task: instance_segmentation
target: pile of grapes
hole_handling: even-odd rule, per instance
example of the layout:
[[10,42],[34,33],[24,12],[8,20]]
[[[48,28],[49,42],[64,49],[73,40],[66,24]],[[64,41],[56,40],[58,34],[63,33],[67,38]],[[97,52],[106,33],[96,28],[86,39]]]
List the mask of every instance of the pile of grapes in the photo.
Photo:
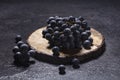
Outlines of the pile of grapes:
[[49,17],[49,19],[47,21],[47,25],[46,29],[42,31],[43,37],[43,38],[47,39],[51,47],[57,46],[60,50],[68,50],[81,49],[83,47],[86,49],[90,49],[92,45],[93,41],[94,40],[90,37],[91,35],[90,28],[87,23],[85,19],[84,21],[84,18],[80,16],[81,17],[76,18],[72,16],[66,17],[62,17],[57,16],[53,17]]

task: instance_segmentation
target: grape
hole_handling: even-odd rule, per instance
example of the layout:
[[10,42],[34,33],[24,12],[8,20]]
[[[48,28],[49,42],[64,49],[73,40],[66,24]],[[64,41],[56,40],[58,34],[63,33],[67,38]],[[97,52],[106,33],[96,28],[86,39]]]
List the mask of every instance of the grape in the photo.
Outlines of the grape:
[[71,22],[75,22],[75,18],[73,16],[69,16],[69,21]]
[[51,34],[50,33],[46,33],[45,36],[46,39],[49,40],[51,39]]
[[22,40],[22,39],[21,35],[17,35],[15,38],[16,42],[17,44],[17,42]]
[[91,46],[93,42],[93,38],[89,37],[88,39],[91,43]]
[[61,34],[59,38],[60,41],[65,42],[67,39],[67,37],[63,34]]
[[51,26],[55,27],[56,25],[56,21],[55,20],[51,20],[50,22]]
[[29,50],[28,53],[28,55],[33,55],[37,52],[34,50]]
[[91,44],[90,40],[85,40],[83,43],[83,47],[86,49],[90,49]]
[[85,31],[86,30],[90,30],[91,28],[90,27],[86,27]]
[[54,37],[57,38],[58,38],[60,34],[59,31],[55,31],[54,33]]
[[79,41],[79,40],[81,36],[79,31],[77,30],[73,32],[73,37],[74,35],[75,40]]
[[78,30],[80,27],[80,25],[78,24],[74,24],[74,27],[75,25]]
[[47,29],[42,31],[43,37],[44,38],[45,38],[45,34],[49,32],[48,31]]
[[85,31],[80,27],[78,30],[79,30],[80,34]]
[[49,20],[48,18],[47,22],[49,25],[50,21],[56,19],[53,17],[49,17]]
[[53,33],[54,32],[52,28],[48,28],[47,30],[49,33]]
[[57,25],[60,27],[60,25],[61,27],[64,22],[62,21],[58,21]]
[[27,54],[28,49],[29,51],[29,46],[26,44],[22,44],[20,47],[21,53]]
[[63,29],[68,28],[68,25],[66,24],[62,24],[61,29],[61,30],[65,30]]
[[64,65],[60,65],[59,68],[59,74],[64,75],[66,73],[65,70],[65,66]]
[[91,34],[90,30],[86,30],[85,33],[86,31],[89,37]]
[[84,21],[84,18],[81,16],[80,15],[78,19],[81,21]]
[[12,50],[14,54],[20,51],[18,46],[14,46],[13,50]]
[[84,40],[88,39],[88,35],[87,32],[82,32],[81,35],[82,40]]
[[47,28],[52,28],[51,24],[49,24],[48,23]]
[[22,54],[20,52],[16,52],[18,53],[14,54],[14,64],[18,66],[21,66],[22,62],[21,64]]
[[53,54],[55,56],[59,56],[59,47],[55,46],[52,48]]
[[[46,38],[51,47],[58,46],[59,48],[68,49],[75,49],[73,48],[81,49],[81,45],[82,46],[87,49],[86,46],[87,44],[88,46],[88,42],[85,40],[88,40],[91,44],[92,46],[93,40],[90,36],[91,36],[90,28],[87,23],[84,19],[84,18],[80,16],[78,18],[72,17],[74,16],[64,17],[56,16],[54,17],[49,17],[48,22],[48,24],[46,30],[44,30],[42,31],[43,37],[44,38]],[[56,53],[54,53],[52,54],[57,56],[60,54]]]
[[76,58],[75,57],[72,61],[72,64],[74,69],[78,69],[80,67],[79,64],[80,63],[78,59]]
[[63,32],[65,36],[67,36],[71,34],[71,32],[70,28],[65,28]]
[[55,27],[54,30],[55,31],[60,31],[60,28],[59,27]]
[[77,24],[81,25],[81,21],[77,19],[75,22]]
[[75,30],[77,30],[77,27],[74,25],[73,24],[70,28],[73,33]]
[[87,27],[87,22],[85,21],[83,21],[81,25],[82,25],[82,28],[86,29]]
[[23,44],[25,43],[23,41],[19,41],[17,44],[18,48],[19,47]]

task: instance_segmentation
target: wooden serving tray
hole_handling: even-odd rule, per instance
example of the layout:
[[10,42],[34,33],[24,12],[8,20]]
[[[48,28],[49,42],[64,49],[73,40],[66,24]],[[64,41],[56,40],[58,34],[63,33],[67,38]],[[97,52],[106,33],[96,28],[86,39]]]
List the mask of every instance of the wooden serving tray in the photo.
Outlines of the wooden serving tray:
[[[51,49],[47,48],[49,46],[48,41],[44,38],[42,36],[42,31],[47,27],[43,27],[43,28],[38,29],[35,31],[29,36],[27,41],[31,48],[36,50],[37,53],[34,56],[36,59],[44,61],[51,63],[60,64],[67,64],[71,63],[72,58],[75,57],[80,58],[78,59],[82,62],[83,60],[83,62],[89,59],[93,59],[98,57],[99,56],[104,52],[105,48],[105,40],[102,34],[96,30],[92,28],[91,29],[91,36],[93,39],[93,46],[91,46],[91,49],[85,49],[83,48],[76,53],[77,54],[67,54],[63,52],[60,52],[60,56],[57,57],[53,56],[53,53]],[[70,52],[72,53],[72,51]]]

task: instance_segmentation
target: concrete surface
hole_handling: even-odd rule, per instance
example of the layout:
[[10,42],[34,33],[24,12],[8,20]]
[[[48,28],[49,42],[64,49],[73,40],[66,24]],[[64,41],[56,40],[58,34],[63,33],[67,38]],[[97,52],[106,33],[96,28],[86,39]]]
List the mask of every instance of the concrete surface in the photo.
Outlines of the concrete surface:
[[[82,0],[73,0],[75,1],[69,0],[58,0],[60,1],[54,0],[49,1],[31,0],[25,0],[27,1],[21,0],[1,0],[0,3],[0,80],[120,80],[120,6],[118,1],[106,0],[88,0],[90,1]],[[24,69],[25,68],[18,68],[12,65],[11,65],[13,61],[13,54],[11,50],[15,44],[14,42],[14,38],[17,34],[21,34],[23,37],[24,42],[30,34],[35,30],[47,24],[45,22],[49,16],[55,16],[53,15],[66,16],[72,15],[77,17],[77,16],[81,15],[85,17],[88,21],[89,25],[101,32],[105,37],[107,46],[106,45],[106,50],[104,54],[98,59],[82,64],[80,69],[76,70],[73,69],[70,65],[66,66],[66,75],[59,75],[58,70],[58,66],[42,62],[36,61],[36,63],[28,68]]]

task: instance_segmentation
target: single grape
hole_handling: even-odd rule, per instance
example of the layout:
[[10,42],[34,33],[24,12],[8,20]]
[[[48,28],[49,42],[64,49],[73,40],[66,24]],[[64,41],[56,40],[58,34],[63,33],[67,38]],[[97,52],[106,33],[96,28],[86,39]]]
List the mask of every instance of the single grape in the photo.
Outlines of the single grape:
[[64,65],[60,65],[58,69],[59,69],[59,74],[64,75],[66,73],[65,70],[66,69]]
[[46,33],[45,36],[46,39],[49,40],[51,39],[51,34],[50,33]]
[[56,25],[56,21],[55,20],[51,20],[50,23],[52,27],[55,27]]
[[58,38],[60,36],[60,32],[59,31],[55,31],[54,33],[54,37]]
[[81,35],[82,40],[84,40],[88,39],[88,35],[87,32],[82,32]]
[[13,51],[14,54],[20,51],[18,46],[14,46],[12,51]]
[[80,15],[78,19],[81,21],[84,21],[84,18],[81,16]]
[[74,25],[73,24],[70,28],[73,33],[75,30],[77,30],[77,27]]
[[83,47],[86,49],[90,49],[91,44],[90,40],[85,40],[83,43]]
[[52,49],[54,57],[55,56],[59,56],[59,47],[58,46],[54,46]]
[[71,16],[69,16],[69,22],[75,22],[75,17]]
[[63,32],[65,36],[67,36],[71,34],[71,32],[70,28],[65,28]]
[[81,25],[82,27],[82,28],[86,29],[88,25],[86,21],[83,21]]
[[54,26],[54,31],[60,31],[60,28],[56,26],[55,28]]
[[91,34],[90,30],[88,30],[84,31],[88,34],[89,37]]
[[21,35],[17,35],[15,38],[16,43],[19,41],[23,40],[22,39]]
[[17,46],[20,48],[21,45],[25,43],[23,41],[19,41],[18,43],[17,41]]
[[29,51],[29,46],[26,44],[22,44],[20,47],[20,49],[21,53],[26,54],[27,54],[28,49]]
[[79,64],[80,63],[78,59],[76,58],[75,57],[72,61],[72,65],[74,69],[78,69],[80,67]]
[[49,33],[53,33],[55,31],[51,28],[47,28],[47,30]]

